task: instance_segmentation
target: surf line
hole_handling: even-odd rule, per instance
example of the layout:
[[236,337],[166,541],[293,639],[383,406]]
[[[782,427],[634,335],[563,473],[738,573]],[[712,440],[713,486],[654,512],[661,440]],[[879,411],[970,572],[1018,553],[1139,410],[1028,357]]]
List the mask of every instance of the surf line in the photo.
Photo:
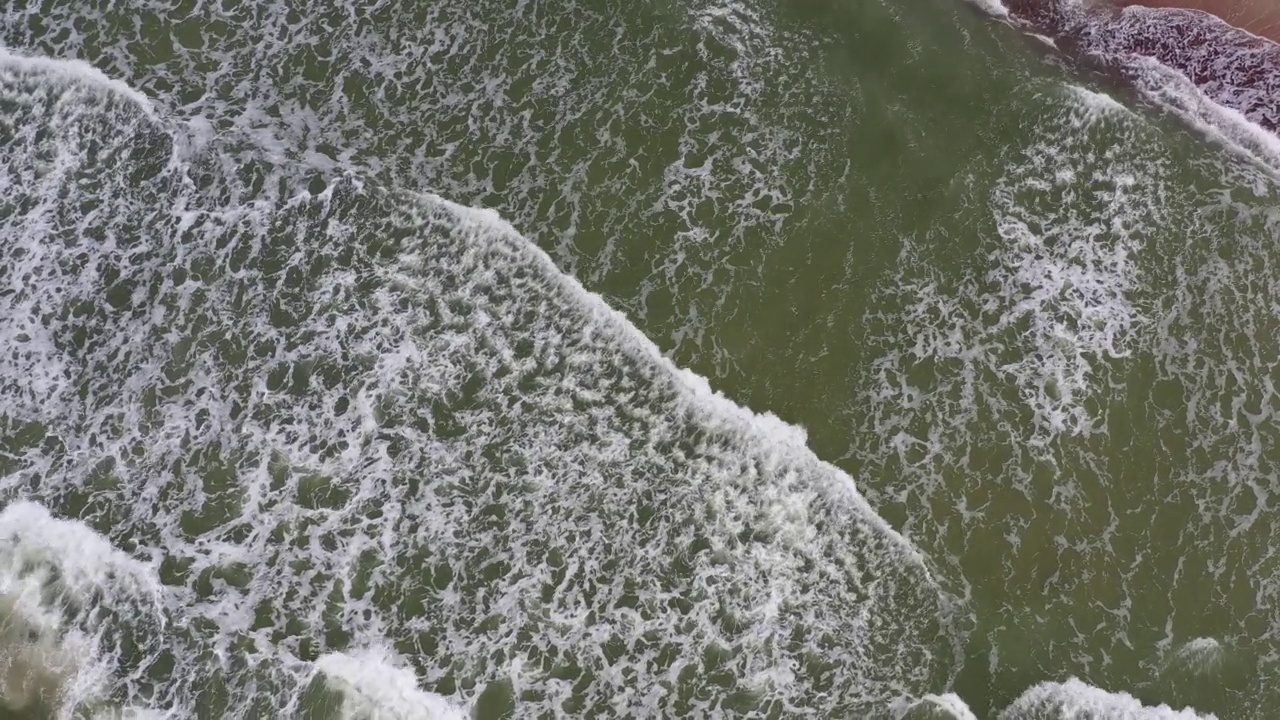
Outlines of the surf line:
[[[1059,52],[1151,98],[1183,93],[1166,78],[1156,92],[1151,62],[1173,72],[1190,89],[1273,138],[1280,136],[1280,0],[1007,0],[996,6],[996,0],[987,0],[978,6],[1022,31],[1046,41]],[[1226,118],[1214,118],[1213,124],[1220,124]],[[1196,104],[1185,97],[1182,104]]]

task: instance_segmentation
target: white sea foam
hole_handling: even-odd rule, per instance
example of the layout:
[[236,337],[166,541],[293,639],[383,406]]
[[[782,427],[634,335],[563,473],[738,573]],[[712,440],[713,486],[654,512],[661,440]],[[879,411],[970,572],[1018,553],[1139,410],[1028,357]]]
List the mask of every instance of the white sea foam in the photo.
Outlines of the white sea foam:
[[[1162,270],[1164,228],[1176,227],[1179,247],[1206,222],[1188,202],[1200,199],[1184,187],[1153,128],[1114,100],[1096,90],[1045,84],[1025,92],[1042,94],[1043,106],[1025,115],[1031,139],[1005,156],[987,204],[991,221],[971,226],[982,242],[956,250],[954,234],[908,238],[892,279],[887,311],[869,315],[869,343],[877,355],[865,379],[865,401],[848,409],[863,444],[854,453],[873,473],[891,479],[871,498],[938,562],[950,565],[956,575],[1003,574],[997,602],[1004,609],[989,636],[992,674],[1033,662],[1085,675],[1112,667],[1116,657],[1128,657],[1155,620],[1134,617],[1139,602],[1167,602],[1166,581],[1146,575],[1154,541],[1122,535],[1142,556],[1133,560],[1114,539],[1126,531],[1112,483],[1120,482],[1112,454],[1115,409],[1133,401],[1123,381],[1138,356],[1164,342],[1163,311],[1149,293],[1151,277]],[[1047,617],[1071,618],[1055,628],[1045,627]],[[1116,588],[1100,599],[1098,587]]]
[[[134,667],[101,679],[111,695],[127,703],[150,697],[179,715],[216,700],[230,713],[291,714],[318,668],[362,697],[432,692],[466,704],[489,683],[510,682],[530,713],[695,714],[756,707],[881,708],[895,695],[944,687],[955,672],[962,632],[953,600],[941,590],[917,551],[870,510],[849,477],[811,454],[801,429],[738,406],[662,356],[656,346],[491,212],[468,209],[426,194],[393,192],[353,178],[328,180],[322,193],[301,190],[309,171],[271,165],[234,130],[216,138],[203,123],[159,124],[127,96],[82,93],[78,76],[33,74],[1,87],[23,131],[0,151],[0,183],[21,213],[0,214],[0,334],[13,341],[0,358],[0,406],[14,446],[0,491],[72,506],[164,569],[169,612],[183,615],[182,632],[147,634],[141,661],[169,658],[176,665],[163,680]],[[392,647],[407,664],[383,686],[353,671],[351,647]]]
[[10,710],[26,712],[38,707],[58,717],[70,717],[73,711],[94,705],[105,697],[114,668],[113,647],[104,647],[98,635],[104,611],[103,597],[140,599],[144,602],[158,602],[158,584],[150,569],[115,549],[106,539],[76,521],[55,519],[39,504],[21,501],[8,504],[0,514],[0,702]]
[[1098,117],[1114,113],[1127,116],[1134,116],[1133,112],[1110,95],[1093,89],[1067,83],[1064,88],[1067,93],[1077,99],[1084,113],[1075,115],[1077,122],[1082,125],[1087,124]]
[[976,717],[965,702],[958,696],[953,693],[940,694],[942,695],[929,694],[915,701],[904,701],[897,703],[894,708],[894,714],[895,720],[976,720]]
[[1185,675],[1213,674],[1220,670],[1224,663],[1225,650],[1220,642],[1214,638],[1200,637],[1184,643],[1172,654],[1164,669],[1165,673],[1175,673]]
[[325,677],[325,682],[342,696],[341,717],[345,720],[467,720],[471,715],[439,695],[420,690],[413,671],[389,659],[386,651],[368,650],[363,652],[326,654],[315,661],[316,670]]
[[1127,693],[1108,692],[1073,678],[1063,682],[1045,682],[1037,684],[1025,692],[1000,714],[1000,720],[1217,720],[1215,715],[1201,714],[1190,708],[1176,710],[1165,705],[1147,706]]
[[[438,691],[464,703],[487,681],[510,681],[530,691],[529,711],[590,714],[574,701],[622,714],[726,712],[716,701],[777,699],[822,713],[843,700],[878,709],[888,694],[946,688],[955,631],[944,623],[931,654],[918,652],[938,615],[918,553],[868,509],[848,477],[811,457],[802,429],[739,407],[669,361],[622,316],[560,272],[493,211],[473,211],[429,195],[391,194],[332,177],[348,167],[501,207],[563,265],[598,283],[616,268],[642,276],[621,247],[648,239],[670,245],[643,254],[646,293],[716,286],[775,239],[789,205],[821,194],[794,178],[829,174],[800,168],[810,135],[777,129],[769,105],[816,115],[814,133],[835,132],[816,110],[806,63],[777,84],[777,45],[804,41],[769,32],[769,18],[731,3],[691,4],[699,33],[630,41],[641,22],[585,12],[538,15],[529,3],[489,24],[443,6],[368,22],[358,7],[324,31],[271,5],[256,18],[231,17],[251,39],[237,47],[208,32],[199,49],[176,46],[177,59],[133,76],[134,83],[161,77],[193,100],[174,130],[181,160],[159,178],[208,188],[205,193],[158,192],[173,216],[149,214],[155,199],[122,181],[119,223],[96,217],[83,229],[108,235],[103,246],[65,241],[56,199],[84,159],[66,122],[52,158],[32,153],[50,213],[19,233],[23,266],[55,292],[7,306],[1,378],[22,378],[29,393],[8,396],[11,417],[34,425],[5,489],[26,488],[35,475],[57,499],[84,483],[82,469],[111,458],[115,477],[89,512],[105,515],[107,501],[156,514],[118,519],[124,535],[140,531],[182,568],[174,582],[204,629],[183,656],[217,655],[233,687],[285,699],[315,667],[306,658],[370,642],[397,643],[404,693]],[[1105,94],[1067,86],[1071,109],[1039,128],[1044,145],[1025,148],[991,204],[1002,234],[989,234],[973,294],[907,273],[909,342],[923,357],[886,354],[872,411],[909,467],[899,485],[936,500],[937,467],[963,475],[1009,438],[970,434],[981,403],[999,404],[1000,432],[1051,450],[1055,438],[1100,435],[1106,422],[1092,403],[1107,386],[1109,366],[1139,347],[1154,318],[1136,298],[1134,237],[1069,208],[1067,193],[1109,192],[1117,215],[1143,215],[1144,172],[1162,170],[1120,150],[1117,157],[1087,157],[1088,141],[1056,153],[1065,133],[1108,133],[1133,118]],[[1234,537],[1268,539],[1266,413],[1242,390],[1239,409],[1255,413],[1232,467],[1195,478],[1231,484],[1257,503],[1232,510]],[[334,49],[332,69],[314,86],[273,87],[272,75],[322,38]],[[1069,476],[1037,517],[1071,510],[1064,543],[1108,542],[1078,527],[1087,510]],[[417,237],[395,267],[349,263],[337,248],[360,248],[389,236]],[[626,81],[577,84],[595,38],[614,43]],[[135,5],[112,6],[129,21],[88,23],[110,29],[102,67],[127,54]],[[671,76],[697,96],[640,114],[644,94]],[[697,343],[713,302],[682,307],[672,341]],[[334,266],[305,294],[246,257],[283,262],[281,275]],[[526,41],[567,17],[583,28],[555,53]],[[346,86],[369,91],[307,108],[278,100]],[[226,150],[247,137],[293,165],[263,169],[255,155]],[[60,27],[57,7],[34,24],[17,5],[6,10],[7,28]],[[257,181],[294,199],[286,210],[244,189]],[[1271,276],[1232,269],[1218,295]],[[649,155],[628,144],[666,129],[669,145]],[[330,185],[322,194],[303,193],[297,177],[318,171]],[[683,79],[685,53],[697,51],[711,69]],[[1033,490],[1014,471],[977,484]],[[593,138],[604,151],[576,155],[566,137]],[[927,243],[912,241],[903,258],[929,266]],[[82,389],[77,379],[101,367],[111,381]],[[691,582],[674,581],[664,562],[690,565]],[[962,498],[955,516],[967,519],[988,509]],[[100,340],[104,328],[157,350]],[[104,135],[129,136],[133,109]],[[83,111],[83,123],[121,110],[103,105]],[[645,121],[644,132],[617,131],[615,119]],[[177,674],[203,678],[210,666],[191,662]],[[747,677],[730,692],[705,679]],[[600,685],[576,691],[585,664]],[[175,708],[197,691],[177,680]],[[242,184],[218,174],[219,166],[251,176]],[[553,107],[553,119],[529,117],[530,106]],[[917,379],[935,361],[937,385]],[[89,168],[107,181],[127,173]],[[837,690],[809,691],[815,677]],[[1065,572],[1052,583],[1087,582]],[[390,219],[382,226],[352,207]]]
[[1275,178],[1280,178],[1280,138],[1248,119],[1239,111],[1215,102],[1183,75],[1151,58],[1142,56],[1133,56],[1125,60],[1142,95],[1151,101],[1170,111],[1197,130],[1242,157],[1266,169]]
[[[706,408],[711,416],[731,421],[770,443],[801,450],[807,447],[807,434],[802,427],[783,421],[771,412],[758,413],[736,403],[712,388],[707,379],[688,369],[679,367],[619,311],[609,306],[599,294],[588,291],[577,278],[558,271],[551,257],[538,247],[530,245],[528,251],[531,260],[561,289],[581,299],[583,306],[596,321],[609,329],[636,360],[662,367],[695,405]],[[423,193],[422,197],[456,215],[460,219],[462,227],[476,232],[509,237],[519,237],[519,232],[494,211],[463,206],[430,193]]]
[[[709,329],[735,309],[722,293],[706,292],[757,266],[784,238],[783,229],[799,204],[840,190],[841,157],[823,157],[822,144],[842,141],[851,129],[828,116],[849,97],[809,70],[825,52],[812,34],[775,31],[771,14],[753,2],[714,0],[667,6],[633,5],[613,14],[572,2],[562,14],[540,12],[531,4],[482,0],[302,13],[272,3],[248,3],[225,9],[205,4],[179,10],[159,3],[132,0],[102,8],[75,4],[0,8],[0,29],[28,44],[71,56],[92,54],[93,62],[145,90],[183,121],[205,116],[218,132],[233,131],[294,168],[324,175],[352,170],[383,184],[429,190],[471,204],[496,207],[531,240],[550,251],[559,268],[595,286],[624,283],[628,289],[613,296],[633,318],[642,317],[660,343],[686,357],[732,362]],[[173,52],[165,61],[134,59],[135,50],[158,42]],[[234,28],[234,42],[222,36],[224,24]],[[177,29],[177,16],[191,21]]]
[[1009,16],[1008,8],[999,0],[969,0],[972,4],[993,17],[1000,19],[1007,19]]
[[[1280,284],[1273,257],[1280,230],[1276,181],[1266,172],[1227,153],[1185,143],[1094,91],[1067,88],[1064,99],[1032,118],[1038,140],[1010,154],[991,204],[996,232],[974,251],[953,252],[949,237],[909,238],[890,286],[905,309],[872,316],[873,344],[880,356],[867,380],[866,403],[849,408],[867,447],[870,471],[892,479],[871,500],[882,512],[896,513],[909,537],[959,573],[1005,573],[999,603],[1036,611],[1007,610],[990,636],[992,673],[1034,657],[1044,666],[1086,677],[1107,677],[1117,666],[1140,665],[1147,674],[1144,692],[1178,706],[1197,703],[1235,717],[1265,718],[1275,684],[1277,659],[1243,649],[1275,643],[1280,587],[1276,581],[1274,508],[1280,473],[1271,449],[1278,441],[1275,372],[1280,363],[1275,304]],[[1213,633],[1213,638],[1175,645],[1182,633]],[[1045,627],[1046,617],[1070,618],[1071,626]],[[1144,454],[1128,459],[1130,444]]]
[[[1097,373],[1108,362],[1128,355],[1145,320],[1130,298],[1138,283],[1135,259],[1143,229],[1163,212],[1160,185],[1148,160],[1128,157],[1121,141],[1098,153],[1083,148],[1096,132],[1122,135],[1132,127],[1132,113],[1106,95],[1070,85],[1059,96],[1069,101],[1065,112],[1044,122],[1043,135],[1016,155],[991,196],[994,234],[982,247],[988,266],[960,287],[944,290],[926,267],[924,279],[902,277],[898,283],[909,306],[904,317],[901,342],[878,365],[879,380],[874,403],[890,403],[893,416],[928,401],[907,379],[909,365],[922,364],[965,368],[954,378],[939,378],[930,396],[947,401],[946,422],[955,423],[977,411],[977,404],[1001,401],[977,395],[973,386],[981,376],[1002,378],[1019,395],[1032,420],[1021,435],[1026,442],[1040,446],[1063,434],[1089,434],[1101,429],[1102,420],[1087,409]],[[936,442],[904,428],[879,427],[904,457],[923,458],[937,452]],[[903,272],[914,273],[919,269],[911,243],[903,253]]]
[[[89,63],[73,58],[51,58],[38,55],[28,55],[0,45],[0,72],[8,74],[37,74],[47,77],[61,77],[73,82],[74,86],[85,88],[98,88],[127,98],[136,104],[148,117],[157,118],[156,111],[151,99],[121,80],[110,77]],[[0,82],[11,82],[13,78],[0,76]]]

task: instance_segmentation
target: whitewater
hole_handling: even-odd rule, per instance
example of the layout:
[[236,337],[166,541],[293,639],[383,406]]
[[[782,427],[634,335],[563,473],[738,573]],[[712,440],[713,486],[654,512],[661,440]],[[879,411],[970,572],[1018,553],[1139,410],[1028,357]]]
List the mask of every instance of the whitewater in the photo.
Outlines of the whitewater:
[[[866,61],[845,38],[897,37],[913,10],[838,10],[824,31],[766,5],[711,2],[610,11],[584,5],[562,17],[529,3],[437,4],[423,10],[140,3],[130,9],[10,8],[3,16],[0,101],[0,705],[21,717],[293,717],[326,718],[585,717],[1158,718],[1263,717],[1277,667],[1270,497],[1275,488],[1274,314],[1277,156],[1264,105],[1243,106],[1157,58],[1091,48],[1102,75],[1122,65],[1124,86],[1075,75],[958,4],[941,47],[1013,57],[961,106],[911,74],[956,79],[911,36],[879,47],[894,69],[834,80],[805,69]],[[994,14],[1059,41],[1069,34],[1001,5]],[[937,129],[991,141],[970,155]],[[989,101],[1017,88],[1018,106],[1000,111]],[[594,68],[610,52],[635,62]]]

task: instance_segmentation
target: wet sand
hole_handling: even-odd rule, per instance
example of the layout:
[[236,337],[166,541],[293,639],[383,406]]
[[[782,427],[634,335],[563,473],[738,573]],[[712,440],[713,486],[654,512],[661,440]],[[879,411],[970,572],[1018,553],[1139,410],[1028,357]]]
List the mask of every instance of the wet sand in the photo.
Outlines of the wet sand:
[[1182,8],[1199,10],[1211,13],[1233,25],[1276,42],[1280,43],[1280,0],[1117,0],[1119,6],[1138,5],[1147,7]]

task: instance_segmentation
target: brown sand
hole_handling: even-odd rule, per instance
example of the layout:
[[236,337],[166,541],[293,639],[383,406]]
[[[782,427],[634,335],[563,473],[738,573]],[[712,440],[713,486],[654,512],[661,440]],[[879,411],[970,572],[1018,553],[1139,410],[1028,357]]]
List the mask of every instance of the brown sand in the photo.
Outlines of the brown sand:
[[1138,5],[1150,7],[1188,8],[1209,12],[1236,26],[1280,44],[1280,0],[1118,0],[1119,6]]

